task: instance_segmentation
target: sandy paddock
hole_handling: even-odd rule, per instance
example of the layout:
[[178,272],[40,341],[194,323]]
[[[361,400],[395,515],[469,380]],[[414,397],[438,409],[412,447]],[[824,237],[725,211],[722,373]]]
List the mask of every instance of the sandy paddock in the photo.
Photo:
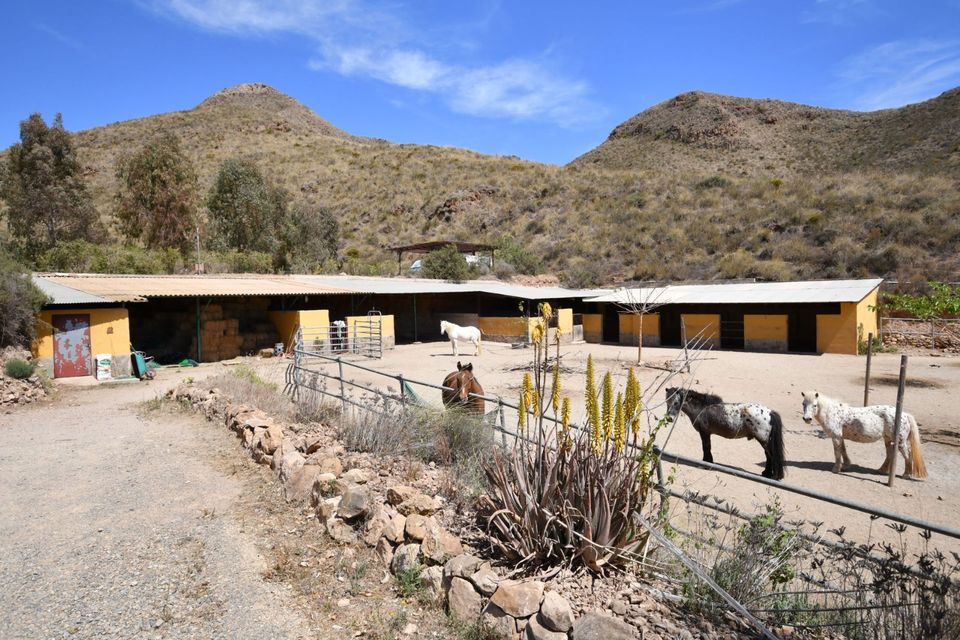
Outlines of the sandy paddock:
[[[855,405],[862,402],[865,358],[830,354],[818,356],[715,351],[706,354],[683,379],[695,388],[720,395],[727,401],[758,401],[782,413],[788,460],[786,482],[950,526],[960,527],[960,471],[957,467],[960,430],[960,401],[953,392],[960,382],[960,359],[912,355],[907,375],[913,383],[907,388],[905,408],[919,420],[929,478],[919,482],[898,477],[892,490],[886,486],[886,477],[876,471],[884,459],[883,443],[847,444],[853,467],[841,474],[832,474],[833,446],[816,425],[806,425],[801,419],[801,390],[816,389]],[[459,358],[455,358],[447,341],[401,346],[386,352],[382,360],[356,360],[362,364],[409,379],[440,383],[445,374],[455,369],[457,360],[471,363],[487,394],[516,402],[522,373],[516,370],[532,359],[532,349],[514,349],[505,344],[485,343],[481,356],[473,356],[472,346],[463,345]],[[893,533],[879,521],[872,523],[867,515],[714,472],[679,465],[676,486],[724,497],[752,513],[778,493],[789,518],[825,522],[825,529],[844,526],[848,537],[863,540],[892,539]],[[594,357],[598,377],[609,370],[621,386],[637,354],[636,347],[588,344],[561,346],[563,367],[572,371],[564,376],[564,393],[571,395],[575,421],[582,420],[584,376],[587,354]],[[756,441],[712,438],[715,461],[759,474],[765,464],[762,449]],[[899,354],[876,354],[873,361],[872,404],[895,404]],[[701,458],[700,438],[682,415],[665,448],[690,457]],[[644,348],[644,362],[662,364],[677,357],[677,349]],[[387,385],[386,379],[348,367],[347,377],[366,384]],[[649,389],[664,372],[651,367],[638,369],[644,389]],[[941,547],[960,549],[960,543],[935,534],[933,540]],[[653,414],[662,415],[663,393],[652,399]],[[419,388],[426,398],[439,403],[439,392]],[[902,473],[903,461],[898,455],[898,473]],[[920,541],[911,533],[911,545]]]

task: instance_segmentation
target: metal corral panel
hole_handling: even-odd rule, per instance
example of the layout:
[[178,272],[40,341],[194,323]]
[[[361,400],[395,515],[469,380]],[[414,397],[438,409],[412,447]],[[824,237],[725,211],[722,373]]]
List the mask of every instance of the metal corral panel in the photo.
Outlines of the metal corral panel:
[[[38,274],[34,276],[35,282],[46,283],[99,298],[97,302],[137,302],[156,297],[308,295],[313,294],[344,294],[352,292],[346,289],[296,281],[287,276],[234,276],[222,275],[186,276],[164,275],[152,276]],[[53,304],[72,304],[73,300],[66,302],[55,296]]]
[[609,302],[628,305],[649,301],[658,304],[786,304],[858,302],[880,286],[882,279],[864,279],[858,280],[807,281],[776,283],[744,283],[701,285],[670,285],[656,288],[622,289],[596,297],[584,299],[587,302]]
[[580,298],[595,296],[609,291],[600,289],[585,290],[569,289],[558,287],[538,287],[483,280],[474,280],[457,283],[438,280],[417,278],[395,278],[315,275],[293,275],[293,279],[301,282],[332,287],[340,287],[354,291],[371,294],[419,294],[442,293],[486,293],[528,300],[536,300]]

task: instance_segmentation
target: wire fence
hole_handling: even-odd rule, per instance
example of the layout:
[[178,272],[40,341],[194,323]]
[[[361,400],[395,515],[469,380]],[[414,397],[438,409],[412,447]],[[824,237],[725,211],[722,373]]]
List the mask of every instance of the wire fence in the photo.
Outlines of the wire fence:
[[[308,330],[297,334],[293,361],[286,372],[286,392],[299,400],[307,393],[316,393],[339,405],[342,412],[383,412],[387,406],[402,411],[409,407],[432,407],[442,411],[441,391],[450,389],[441,385],[384,372],[316,347]],[[881,519],[889,522],[888,526],[902,532],[907,526],[918,528],[926,538],[935,533],[960,541],[960,529],[947,525],[923,520],[810,489],[766,478],[734,468],[707,462],[657,448],[657,489],[663,500],[678,499],[690,509],[705,509],[716,515],[728,518],[727,525],[716,521],[714,530],[706,533],[672,527],[672,531],[695,546],[714,549],[717,554],[732,551],[717,531],[724,530],[735,538],[746,524],[732,525],[733,520],[747,524],[757,521],[758,515],[743,512],[728,502],[712,497],[674,489],[664,478],[663,462],[705,469],[865,514],[873,521]],[[805,619],[809,628],[821,626],[842,627],[858,623],[894,605],[881,599],[864,600],[865,583],[854,589],[845,589],[846,584],[822,574],[800,572],[789,581],[792,590],[783,589],[762,598],[780,598],[775,607],[760,606],[761,602],[750,603],[742,610],[731,603],[729,593],[716,591],[713,579],[697,578],[748,620],[787,610],[794,620]],[[841,527],[837,543],[829,540],[815,527],[810,531],[803,531],[803,523],[795,523],[791,540],[822,549],[824,554],[852,559],[877,571],[895,572],[921,580],[930,572],[912,565],[905,558],[891,560],[890,554],[873,554],[873,547],[853,545],[844,540]],[[517,438],[529,439],[516,431],[520,407],[497,396],[470,393],[471,397],[484,401],[482,422],[492,430],[501,446],[507,447]],[[702,562],[684,557],[679,559],[683,565],[697,565],[703,570]],[[559,424],[555,418],[541,416],[545,421]],[[359,378],[381,380],[382,384],[363,381]],[[668,550],[677,557],[678,549],[667,545]]]

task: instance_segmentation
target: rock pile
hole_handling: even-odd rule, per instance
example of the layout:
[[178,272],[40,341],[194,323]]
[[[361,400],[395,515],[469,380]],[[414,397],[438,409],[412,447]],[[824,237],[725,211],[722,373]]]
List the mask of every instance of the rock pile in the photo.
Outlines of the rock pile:
[[18,405],[25,405],[44,398],[48,395],[47,389],[40,376],[34,375],[22,380],[17,379],[7,376],[4,370],[6,361],[12,359],[18,359],[30,362],[33,356],[25,349],[13,347],[8,347],[0,352],[0,407],[9,408]]
[[909,322],[892,319],[884,323],[883,340],[883,345],[901,350],[906,348],[923,349],[936,349],[943,352],[954,354],[960,354],[960,323],[950,322],[933,325],[929,323]]

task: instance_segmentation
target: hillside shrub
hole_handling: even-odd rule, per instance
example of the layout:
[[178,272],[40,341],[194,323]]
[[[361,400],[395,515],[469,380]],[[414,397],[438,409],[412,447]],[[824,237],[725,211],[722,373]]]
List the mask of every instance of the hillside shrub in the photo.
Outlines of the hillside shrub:
[[4,370],[7,376],[16,379],[21,380],[29,378],[34,374],[35,368],[33,364],[20,359],[13,358],[9,360],[5,363]]
[[23,267],[0,249],[0,347],[14,345],[28,347],[35,335],[38,314],[46,298],[42,292],[36,287]]
[[38,256],[36,263],[38,269],[45,271],[88,273],[146,274],[175,273],[185,260],[177,249],[147,249],[135,245],[113,244],[99,244],[81,240],[74,240],[60,243]]
[[467,263],[465,258],[457,249],[455,245],[451,244],[441,248],[427,253],[422,260],[421,276],[427,278],[448,280],[458,282],[468,279],[474,274]]
[[719,188],[724,188],[728,187],[732,184],[730,180],[718,175],[714,175],[700,181],[695,185],[697,189],[701,190]]
[[542,272],[543,266],[541,261],[537,254],[521,244],[511,237],[503,237],[497,245],[496,254],[499,269],[501,262],[505,262],[511,266],[514,272],[527,275],[535,275]]

